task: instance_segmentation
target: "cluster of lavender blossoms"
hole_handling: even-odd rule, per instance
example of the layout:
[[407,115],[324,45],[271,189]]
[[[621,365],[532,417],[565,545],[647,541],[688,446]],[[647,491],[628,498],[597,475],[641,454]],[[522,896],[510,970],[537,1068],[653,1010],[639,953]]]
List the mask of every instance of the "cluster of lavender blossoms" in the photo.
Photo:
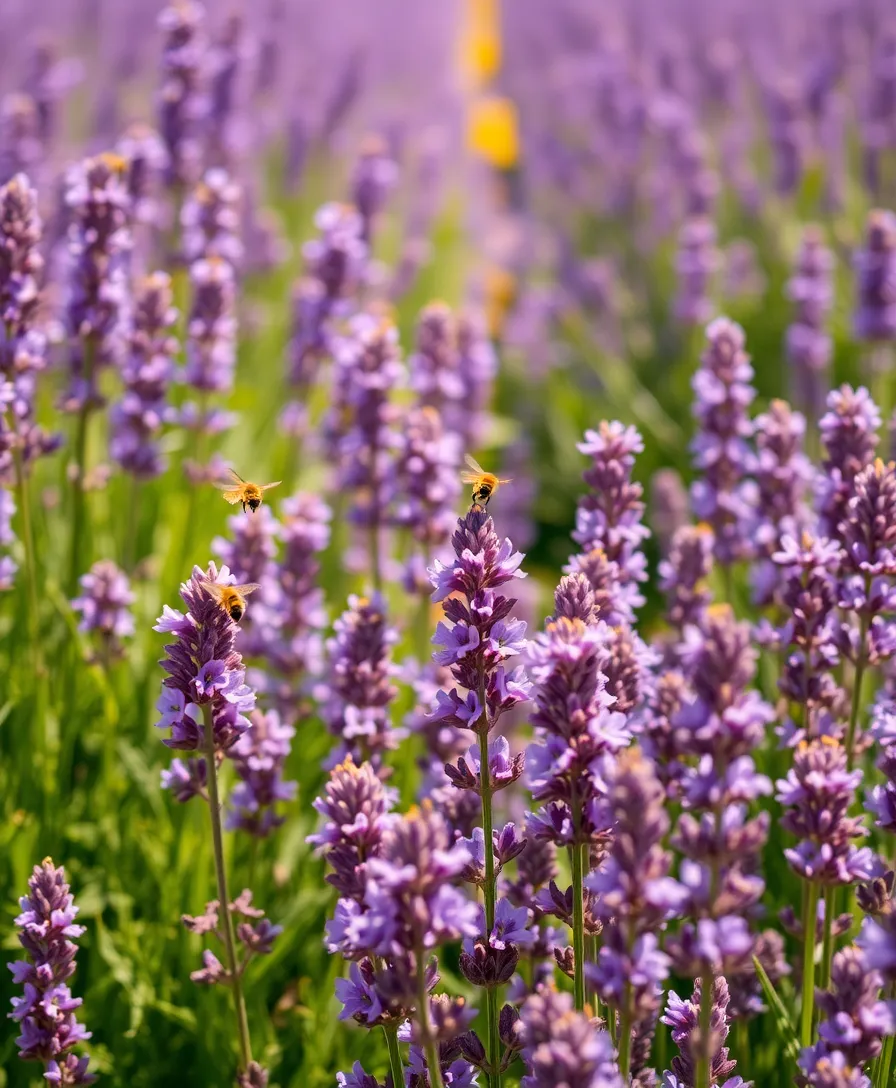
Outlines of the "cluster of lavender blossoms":
[[28,883],[29,894],[20,899],[21,914],[15,920],[19,930],[18,939],[28,958],[9,964],[16,985],[24,985],[24,996],[13,999],[13,1011],[9,1015],[20,1027],[21,1033],[16,1040],[21,1060],[43,1062],[46,1081],[59,1087],[92,1084],[97,1078],[88,1072],[88,1057],[76,1057],[72,1049],[92,1036],[77,1019],[75,1011],[83,1001],[72,996],[68,983],[75,971],[77,948],[74,941],[86,931],[74,922],[78,913],[62,867],[56,867],[48,857],[34,869]]

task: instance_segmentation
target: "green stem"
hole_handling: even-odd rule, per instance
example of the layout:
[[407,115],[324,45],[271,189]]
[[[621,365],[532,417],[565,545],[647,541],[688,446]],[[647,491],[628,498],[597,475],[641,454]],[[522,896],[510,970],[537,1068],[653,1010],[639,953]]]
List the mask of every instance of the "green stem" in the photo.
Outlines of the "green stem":
[[712,1058],[711,1049],[711,1022],[713,999],[714,976],[711,971],[702,975],[701,992],[701,1000],[699,1020],[700,1031],[699,1046],[699,1056],[695,1080],[695,1088],[712,1088],[711,1065]]
[[211,822],[218,893],[227,964],[233,996],[236,1016],[242,1069],[247,1069],[252,1059],[247,1015],[236,955],[233,922],[229,907],[230,900],[228,890],[224,854],[217,768],[211,703],[202,704],[207,775],[209,790],[209,807]]
[[[428,1068],[430,1088],[444,1088],[437,1048],[432,1036],[429,1019],[429,1000],[426,988],[425,971],[425,965],[422,950],[418,950],[417,957],[417,986],[418,1012],[420,1020],[421,1039]],[[403,1085],[403,1080],[399,1083]]]
[[804,933],[801,1025],[801,1046],[806,1047],[811,1044],[814,1003],[815,975],[815,939],[817,908],[819,896],[819,887],[815,881],[809,882],[803,921]]
[[889,1088],[890,1082],[890,1075],[894,1046],[895,1036],[891,1034],[885,1037],[882,1052],[878,1060],[878,1064],[876,1073],[875,1082],[876,1088]]
[[384,1025],[383,1029],[385,1035],[389,1057],[391,1075],[393,1088],[403,1088],[404,1082],[403,1067],[397,1035],[398,1030],[397,1026],[389,1025]]
[[630,1016],[627,1008],[628,1002],[628,994],[630,990],[630,982],[625,986],[626,998],[620,1018],[619,1035],[619,1068],[622,1076],[623,1084],[628,1084],[629,1080],[631,1060],[631,1027]]
[[835,886],[827,886],[824,895],[824,925],[823,948],[820,980],[819,985],[822,990],[828,990],[830,983],[834,941],[833,936],[833,920],[835,909],[836,890]]
[[[861,704],[861,694],[864,675],[866,668],[866,645],[869,626],[869,617],[866,611],[862,616],[860,624],[859,647],[853,686],[850,717],[846,741],[847,765],[849,770],[853,768],[855,739]],[[866,574],[865,581],[865,593],[866,597],[870,594],[871,578]]]
[[[495,918],[496,878],[494,863],[492,798],[493,794],[489,765],[488,748],[489,725],[484,674],[480,682],[479,695],[482,712],[478,733],[480,749],[480,790],[484,845],[485,877],[483,889],[486,924],[485,940],[489,941]],[[502,1079],[499,1069],[501,1058],[497,1004],[497,991],[493,986],[486,993],[486,1018],[488,1041],[488,1060],[492,1071],[490,1079],[493,1088],[500,1088]]]
[[[599,1019],[601,1015],[599,994],[595,988],[591,993],[591,1001],[593,1008],[593,1014],[595,1018]],[[590,938],[590,961],[596,963],[598,959],[599,950],[598,945],[598,937],[595,935]]]
[[379,594],[382,590],[382,572],[380,530],[378,519],[375,517],[369,528],[369,538],[371,573],[371,580],[373,588]]
[[83,341],[83,355],[85,388],[84,401],[78,412],[74,449],[75,453],[76,476],[73,482],[74,493],[73,502],[68,587],[70,597],[74,597],[77,591],[79,574],[83,573],[81,558],[81,548],[85,517],[85,486],[88,427],[91,405],[95,344],[92,338],[88,337]]
[[585,960],[583,850],[588,847],[575,843],[570,849],[572,877],[573,921],[574,979],[574,993],[576,1010],[583,1011],[585,1003],[585,978],[584,974]]

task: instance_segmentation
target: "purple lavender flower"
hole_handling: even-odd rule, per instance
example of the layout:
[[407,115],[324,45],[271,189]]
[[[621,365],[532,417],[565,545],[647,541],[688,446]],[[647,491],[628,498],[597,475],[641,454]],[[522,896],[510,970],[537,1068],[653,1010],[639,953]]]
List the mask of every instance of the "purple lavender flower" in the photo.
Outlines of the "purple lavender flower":
[[369,758],[379,769],[384,752],[395,748],[404,733],[390,724],[389,708],[398,691],[392,680],[396,672],[391,657],[391,648],[397,640],[397,634],[389,627],[383,598],[376,594],[373,598],[350,596],[347,609],[334,625],[334,635],[327,643],[328,660],[327,669],[330,697],[324,713],[329,729],[342,740],[333,758],[338,762],[349,752],[360,762]]
[[397,409],[391,402],[392,393],[402,382],[403,370],[399,356],[397,329],[390,321],[363,312],[352,319],[347,336],[338,340],[335,345],[334,392],[326,433],[329,448],[337,466],[337,488],[353,492],[351,516],[355,523],[367,528],[373,541],[372,576],[375,587],[379,588],[381,574],[377,562],[379,550],[378,540],[383,511],[388,504],[387,481],[391,471],[392,450],[397,440],[390,429]]
[[275,599],[269,608],[266,597],[262,597],[262,614],[257,624],[263,639],[262,652],[268,666],[264,679],[270,695],[285,716],[295,714],[303,696],[303,686],[310,677],[320,673],[323,661],[323,641],[321,632],[327,622],[323,604],[323,594],[318,584],[320,565],[319,555],[329,544],[331,510],[317,495],[299,493],[281,502],[279,533],[282,553],[271,580],[276,587]]
[[446,419],[462,403],[465,393],[464,384],[459,373],[459,360],[457,346],[457,324],[451,309],[443,302],[432,302],[421,311],[417,322],[415,350],[408,358],[411,388],[417,393],[420,404],[436,407]]
[[559,618],[549,623],[544,633],[535,637],[529,649],[529,671],[534,682],[532,723],[539,732],[539,741],[527,750],[527,772],[534,799],[547,802],[549,807],[528,816],[528,830],[537,838],[547,838],[559,845],[601,844],[605,841],[607,825],[601,821],[595,804],[601,784],[593,772],[603,755],[623,748],[631,738],[623,715],[612,710],[613,698],[606,693],[606,677],[600,669],[604,658],[603,631],[597,624],[587,625],[582,621]]
[[778,682],[781,693],[802,708],[802,722],[786,724],[781,734],[790,741],[839,732],[836,721],[846,713],[840,714],[842,693],[835,683],[830,670],[839,658],[836,641],[838,627],[834,612],[837,596],[834,574],[842,562],[839,545],[823,539],[817,539],[805,530],[799,540],[785,535],[779,550],[771,558],[783,570],[781,601],[788,619],[778,631],[772,644],[786,651],[784,665]]
[[878,1055],[882,1047],[881,1036],[893,1033],[895,1027],[891,1011],[885,1002],[878,998],[884,980],[877,971],[870,969],[863,951],[854,945],[837,952],[832,962],[830,992],[819,992],[816,999],[819,1012],[825,1017],[819,1025],[819,1037],[829,1050],[841,1052],[851,1067],[860,1068]]
[[[663,806],[665,792],[647,759],[635,748],[621,753],[608,777],[604,822],[614,830],[609,856],[599,870],[586,878],[586,886],[599,897],[596,912],[604,924],[602,947],[597,964],[591,967],[591,978],[601,996],[618,1014],[623,1031],[635,1032],[642,1021],[654,1022],[663,983],[669,971],[669,959],[659,948],[656,932],[683,905],[687,893],[669,875],[671,857],[662,844],[670,825]],[[631,1044],[623,1039],[620,1048],[623,1076],[630,1071]]]
[[870,212],[868,217],[865,248],[856,253],[857,303],[854,319],[854,332],[857,339],[875,342],[896,340],[896,217],[893,212],[877,209]]
[[[0,488],[0,548],[7,549],[15,542],[15,536],[12,529],[12,520],[16,511],[16,504],[11,492]],[[15,575],[18,569],[17,565],[10,555],[0,555],[0,591],[5,591],[12,588]]]
[[841,1051],[830,1051],[821,1040],[812,1047],[807,1048],[802,1052],[798,1064],[805,1076],[805,1082],[812,1088],[872,1088],[872,1082],[861,1070],[850,1066]]
[[124,349],[128,306],[127,258],[131,248],[130,203],[125,181],[126,162],[117,155],[105,154],[82,161],[68,172],[65,200],[71,216],[68,237],[70,265],[67,311],[72,381],[65,404],[66,410],[79,410],[98,399],[96,370],[102,365],[119,364]]
[[457,367],[465,391],[461,402],[453,407],[449,405],[446,421],[449,430],[459,434],[466,449],[480,447],[488,418],[486,413],[493,383],[498,371],[498,359],[481,318],[473,312],[459,314],[457,322]]
[[305,244],[302,250],[306,268],[305,275],[296,285],[293,296],[293,331],[289,350],[290,362],[290,379],[300,392],[307,390],[312,383],[321,357],[330,350],[333,318],[344,315],[349,301],[362,281],[366,269],[368,250],[362,236],[362,220],[354,207],[331,203],[320,207],[314,220],[321,237]]
[[709,523],[715,535],[715,557],[720,564],[727,565],[750,555],[751,543],[748,527],[756,502],[755,489],[747,478],[752,466],[748,441],[754,429],[747,413],[755,392],[749,384],[754,373],[744,349],[745,338],[741,327],[725,318],[718,318],[706,328],[707,347],[701,358],[701,366],[691,381],[695,396],[693,411],[699,430],[691,445],[695,467],[700,474],[691,491],[693,507],[698,518]]
[[826,393],[827,376],[832,350],[831,337],[825,330],[825,323],[833,301],[833,255],[825,245],[820,228],[809,225],[804,231],[793,274],[787,285],[787,294],[794,304],[793,321],[786,332],[786,348],[789,363],[793,369],[792,384],[798,402],[812,421],[820,417]]
[[800,113],[802,90],[796,79],[784,76],[777,80],[773,86],[767,88],[765,98],[766,111],[769,124],[769,136],[773,156],[775,189],[780,195],[790,195],[798,188],[802,174],[805,148],[808,138],[807,127]]
[[[669,992],[665,1014],[660,1020],[671,1028],[672,1036],[681,1053],[672,1060],[672,1074],[664,1073],[663,1088],[685,1088],[696,1084],[696,1073],[701,1045],[699,1028],[702,997],[701,981],[697,979],[691,999],[683,1000],[673,991]],[[716,978],[713,985],[710,1037],[706,1050],[711,1057],[710,1072],[710,1083],[719,1085],[723,1088],[747,1088],[739,1076],[728,1079],[737,1063],[728,1057],[728,1048],[724,1045],[729,1032],[729,1021],[727,1013],[729,1002],[728,987],[725,978]]]
[[232,584],[234,580],[225,566],[219,571],[211,561],[206,572],[196,565],[189,582],[182,584],[180,592],[188,610],[185,615],[167,606],[153,630],[175,635],[175,641],[166,646],[162,666],[167,674],[157,706],[161,715],[156,727],[172,729],[171,737],[163,741],[168,747],[195,752],[204,747],[202,707],[210,706],[215,751],[227,751],[250,726],[246,715],[254,708],[255,694],[245,683],[245,673],[241,658],[234,645],[237,625],[203,584],[207,581],[222,584]]
[[282,723],[276,711],[272,710],[264,714],[255,710],[250,716],[250,728],[240,736],[228,752],[228,756],[234,765],[239,781],[229,795],[230,810],[226,823],[228,830],[240,829],[260,838],[266,837],[284,822],[284,817],[276,811],[277,802],[294,801],[299,785],[293,781],[284,781],[283,774],[285,762],[289,755],[295,729],[290,725]]
[[16,477],[15,459],[18,455],[23,466],[58,448],[61,438],[46,433],[35,421],[37,376],[46,366],[46,344],[44,334],[37,329],[37,312],[40,301],[39,282],[44,262],[39,250],[42,234],[42,224],[37,208],[37,194],[24,175],[18,174],[0,189],[0,388],[0,477],[11,483]]
[[133,318],[128,340],[129,348],[122,370],[124,389],[122,397],[109,414],[111,427],[110,454],[123,468],[139,479],[155,478],[165,470],[165,463],[157,438],[162,425],[174,415],[167,402],[167,391],[174,373],[174,360],[178,347],[173,331],[179,314],[173,305],[171,278],[165,272],[155,272],[144,280],[135,298]]
[[220,257],[196,260],[190,271],[193,299],[187,326],[187,360],[183,378],[194,389],[204,392],[228,391],[232,386],[235,361],[235,345],[236,323],[234,311],[234,277],[231,265]]
[[818,482],[816,501],[820,533],[837,541],[855,478],[872,460],[879,440],[877,432],[881,422],[880,412],[866,389],[862,386],[854,390],[847,384],[829,394],[827,401],[828,411],[819,424],[826,455],[822,462],[822,471],[817,478]]
[[134,619],[130,610],[135,600],[127,577],[112,560],[101,560],[93,565],[90,571],[79,579],[83,594],[71,602],[73,610],[80,614],[79,630],[83,632],[95,632],[101,647],[100,659],[108,663],[110,658],[123,653],[122,640],[133,635],[135,628]]
[[615,1063],[608,1035],[597,1031],[584,1014],[573,1011],[571,995],[546,989],[528,998],[523,1007],[521,1015],[522,1038],[524,1043],[523,1057],[529,1071],[521,1082],[521,1088],[554,1088],[559,1084],[580,1085],[584,1088],[622,1088],[623,1082]]
[[658,470],[651,479],[650,488],[650,519],[662,556],[668,554],[674,534],[689,521],[689,504],[688,495],[680,475],[676,470],[667,468]]
[[646,562],[641,546],[650,533],[642,523],[644,508],[642,486],[631,479],[636,454],[643,450],[643,441],[637,430],[617,422],[602,421],[597,429],[586,431],[583,442],[578,444],[579,451],[592,459],[592,465],[582,474],[591,491],[579,501],[574,539],[581,546],[581,554],[572,558],[568,570],[579,570],[589,576],[594,590],[599,595],[600,618],[610,624],[633,621],[633,610],[645,603],[637,585],[647,579]]
[[30,95],[22,93],[7,93],[0,103],[0,182],[6,182],[19,173],[34,174],[40,172],[45,151],[40,136],[38,111],[35,101]]
[[235,515],[226,522],[232,538],[215,537],[212,542],[212,550],[218,560],[229,569],[237,584],[257,583],[260,587],[253,599],[253,609],[241,619],[239,642],[240,652],[248,656],[263,655],[269,638],[270,612],[278,607],[280,600],[279,588],[276,583],[276,566],[275,562],[279,524],[267,505],[263,505],[250,517]]
[[[456,557],[451,567],[437,560],[430,572],[434,601],[442,602],[446,618],[463,630],[476,630],[476,648],[462,656],[452,651],[451,673],[457,685],[448,692],[439,692],[433,712],[434,717],[460,728],[467,728],[488,735],[500,714],[528,698],[529,686],[521,667],[508,672],[506,661],[520,651],[523,627],[510,616],[515,600],[494,592],[510,581],[526,576],[519,569],[523,556],[514,552],[510,540],[499,541],[491,517],[475,505],[458,523],[452,542]],[[456,644],[456,638],[443,623],[437,645]],[[506,640],[509,623],[516,633],[513,640]],[[459,687],[467,691],[462,697]]]
[[755,421],[756,454],[753,469],[758,494],[754,525],[751,532],[757,560],[752,576],[755,600],[760,604],[770,603],[778,586],[779,571],[771,557],[780,550],[783,536],[797,537],[810,518],[806,498],[809,485],[815,474],[802,449],[805,432],[805,419],[798,413],[794,413],[786,401],[772,400],[768,412],[758,415]]
[[204,258],[216,257],[228,262],[237,270],[243,257],[243,247],[240,235],[240,209],[242,194],[240,187],[225,170],[217,167],[209,170],[184,202],[180,217],[182,236],[182,255],[188,264]]
[[157,105],[159,130],[167,151],[166,181],[170,189],[182,190],[194,182],[199,172],[202,154],[202,140],[201,125],[207,110],[206,83],[206,43],[203,33],[204,8],[193,0],[183,0],[164,9],[159,16],[158,23],[164,39],[162,54],[162,71]]
[[[380,852],[383,835],[391,820],[389,813],[396,800],[396,792],[385,786],[370,763],[355,765],[350,756],[332,770],[323,796],[314,799],[314,808],[325,818],[321,830],[306,839],[310,844],[323,849],[334,872],[325,879],[339,890],[341,897],[361,903],[364,898],[366,861]],[[332,943],[339,944],[336,934],[338,921],[327,927]],[[349,909],[343,906],[343,916],[349,917]]]
[[[116,151],[126,163],[126,184],[135,231],[142,227],[158,229],[161,225],[159,204],[156,191],[160,180],[168,164],[168,156],[165,145],[157,132],[148,125],[138,122],[128,127],[116,143]],[[135,241],[135,248],[139,248]]]
[[377,136],[368,136],[362,145],[351,180],[352,200],[361,218],[361,238],[366,245],[370,246],[377,218],[382,211],[397,180],[398,166],[390,156],[385,141]]
[[777,800],[788,809],[781,821],[782,826],[800,839],[798,846],[784,851],[792,869],[802,878],[825,886],[860,882],[873,876],[873,856],[869,848],[857,848],[852,842],[867,834],[860,817],[849,817],[848,813],[862,776],[862,771],[847,771],[847,750],[832,738],[824,737],[800,744],[795,753],[793,767],[786,778],[777,782]]
[[714,276],[721,266],[721,255],[717,247],[717,234],[715,226],[711,219],[702,215],[693,215],[686,220],[679,235],[679,246],[675,264],[678,281],[678,285],[674,307],[675,315],[679,321],[687,325],[700,325],[708,320],[712,312],[712,303],[709,294]]
[[460,450],[453,434],[445,432],[438,410],[430,406],[412,409],[402,422],[400,444],[390,475],[395,493],[393,518],[396,525],[409,528],[417,548],[407,561],[404,583],[408,591],[421,593],[430,588],[424,562],[441,551],[446,544],[456,520],[455,508],[460,489],[459,474]]
[[73,941],[86,931],[73,921],[78,914],[62,867],[56,868],[48,857],[33,870],[29,883],[29,894],[19,900],[22,913],[16,918],[19,940],[28,958],[9,965],[15,983],[24,986],[24,997],[12,999],[13,1011],[8,1016],[20,1025],[21,1033],[16,1040],[21,1060],[42,1062],[46,1068],[45,1078],[52,1083],[72,1085],[92,1084],[97,1077],[87,1073],[88,1058],[76,1058],[71,1049],[92,1036],[76,1019],[75,1011],[83,1001],[72,996],[67,982],[74,973],[77,948]]
[[707,580],[712,570],[714,536],[708,525],[702,524],[697,526],[686,525],[677,530],[672,538],[668,557],[660,562],[658,572],[660,580],[659,587],[666,597],[666,619],[680,636],[687,625],[700,625],[711,598],[707,585]]

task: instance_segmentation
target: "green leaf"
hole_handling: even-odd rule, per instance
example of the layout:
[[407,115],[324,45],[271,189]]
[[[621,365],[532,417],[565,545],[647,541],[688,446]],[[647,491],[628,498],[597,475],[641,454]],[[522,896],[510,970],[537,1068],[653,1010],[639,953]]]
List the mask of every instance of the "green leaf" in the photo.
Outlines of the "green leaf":
[[785,1055],[795,1063],[799,1056],[800,1048],[796,1033],[787,1011],[758,958],[753,955],[753,964],[762,987],[765,998],[770,1008],[773,1013],[778,1035]]

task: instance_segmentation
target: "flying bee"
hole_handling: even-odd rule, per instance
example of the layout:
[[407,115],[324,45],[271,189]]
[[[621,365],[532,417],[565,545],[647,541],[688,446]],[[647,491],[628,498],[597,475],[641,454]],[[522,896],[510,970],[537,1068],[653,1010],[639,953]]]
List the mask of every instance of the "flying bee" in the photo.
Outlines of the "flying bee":
[[492,496],[501,484],[508,484],[512,480],[500,478],[491,473],[485,472],[475,459],[468,453],[465,457],[465,461],[471,471],[463,471],[461,476],[462,482],[472,484],[473,488],[471,499],[473,506],[486,507]]
[[232,479],[232,483],[236,485],[223,491],[223,498],[232,505],[240,503],[244,513],[247,508],[254,513],[263,502],[263,493],[268,490],[279,485],[281,481],[274,482],[262,485],[244,481],[234,469],[228,469]]
[[262,587],[257,583],[250,583],[236,586],[230,585],[224,585],[207,580],[203,580],[201,584],[220,605],[233,621],[239,622],[245,613],[247,608],[246,597]]

